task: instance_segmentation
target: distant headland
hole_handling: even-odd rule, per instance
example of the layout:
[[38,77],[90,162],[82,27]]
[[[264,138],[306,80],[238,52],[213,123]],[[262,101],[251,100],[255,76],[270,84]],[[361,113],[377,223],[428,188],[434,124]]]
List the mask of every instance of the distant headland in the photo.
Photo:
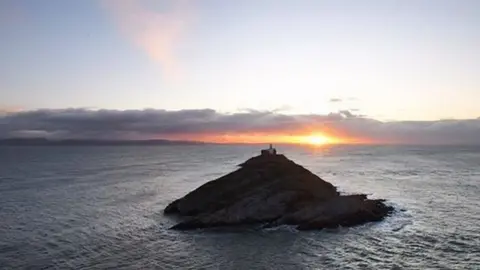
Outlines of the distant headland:
[[151,140],[115,140],[93,139],[66,139],[54,140],[43,138],[9,138],[5,139],[0,139],[0,146],[131,146],[139,146],[146,145],[150,146],[159,145],[189,145],[206,144],[202,142],[190,141],[164,140],[163,139]]

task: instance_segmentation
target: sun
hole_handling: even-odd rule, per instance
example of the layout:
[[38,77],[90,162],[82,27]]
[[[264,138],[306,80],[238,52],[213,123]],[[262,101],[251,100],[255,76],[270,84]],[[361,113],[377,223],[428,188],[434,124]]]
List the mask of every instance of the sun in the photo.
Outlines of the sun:
[[313,134],[315,135],[311,135],[303,137],[302,140],[305,143],[313,145],[321,145],[330,143],[330,139],[327,137],[323,135],[317,134]]

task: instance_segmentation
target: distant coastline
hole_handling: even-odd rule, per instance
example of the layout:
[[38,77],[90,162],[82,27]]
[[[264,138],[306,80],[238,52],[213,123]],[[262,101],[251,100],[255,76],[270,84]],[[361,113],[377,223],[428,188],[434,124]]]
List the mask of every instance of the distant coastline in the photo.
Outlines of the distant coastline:
[[[154,139],[142,140],[90,139],[58,139],[36,138],[17,138],[13,137],[0,139],[0,146],[151,146],[174,145],[254,145],[263,146],[268,145],[269,142],[244,143],[238,142],[234,143],[228,142],[211,142],[180,140]],[[331,146],[354,146],[363,147],[367,146],[374,147],[384,146],[397,147],[471,147],[479,148],[480,144],[410,144],[401,143],[395,144],[384,143],[382,144],[325,144]],[[310,146],[309,144],[293,143],[277,143],[274,145],[286,146],[290,146],[294,145],[299,146]]]
[[145,145],[149,146],[162,145],[195,145],[208,144],[204,142],[194,141],[165,140],[163,139],[151,140],[113,140],[91,139],[67,139],[55,140],[43,138],[8,138],[6,139],[0,139],[0,146],[141,146]]

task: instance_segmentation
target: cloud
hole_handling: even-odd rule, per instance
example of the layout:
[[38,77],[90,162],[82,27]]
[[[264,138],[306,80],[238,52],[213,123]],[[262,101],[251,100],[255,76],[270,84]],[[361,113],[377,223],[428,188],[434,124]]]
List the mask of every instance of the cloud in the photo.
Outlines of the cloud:
[[257,133],[292,134],[310,131],[322,131],[332,135],[344,136],[360,140],[381,143],[426,144],[480,144],[480,119],[460,120],[410,121],[384,122],[369,118],[356,115],[349,111],[344,111],[322,115],[316,114],[285,114],[269,111],[257,111],[253,110],[234,113],[221,113],[211,109],[169,111],[152,109],[140,110],[108,110],[64,109],[54,110],[44,109],[42,110],[15,112],[0,116],[0,137],[30,137],[35,136],[61,139],[62,138],[131,139],[172,138],[178,137],[195,139],[204,134],[234,134]]
[[176,50],[187,27],[191,20],[191,1],[187,0],[165,0],[157,1],[135,0],[103,0],[105,8],[113,15],[113,20],[123,34],[143,50],[155,61],[160,64],[166,79],[171,81],[179,78],[180,72],[177,58],[175,56]]
[[348,97],[346,98],[332,98],[328,101],[332,103],[348,102],[359,101],[359,99],[355,97]]
[[342,102],[343,100],[340,98],[331,98],[329,101],[329,102],[334,103]]

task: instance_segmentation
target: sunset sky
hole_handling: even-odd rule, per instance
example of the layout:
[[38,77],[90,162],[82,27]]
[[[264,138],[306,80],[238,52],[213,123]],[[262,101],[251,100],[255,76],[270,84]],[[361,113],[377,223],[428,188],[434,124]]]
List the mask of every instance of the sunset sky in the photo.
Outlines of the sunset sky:
[[227,1],[223,0],[177,0],[137,1],[131,0],[69,1],[1,0],[0,8],[0,137],[105,138],[126,138],[141,139],[160,138],[234,142],[261,142],[265,141],[329,143],[344,142],[369,143],[480,143],[480,1],[472,0],[365,0],[306,1],[266,0]]

